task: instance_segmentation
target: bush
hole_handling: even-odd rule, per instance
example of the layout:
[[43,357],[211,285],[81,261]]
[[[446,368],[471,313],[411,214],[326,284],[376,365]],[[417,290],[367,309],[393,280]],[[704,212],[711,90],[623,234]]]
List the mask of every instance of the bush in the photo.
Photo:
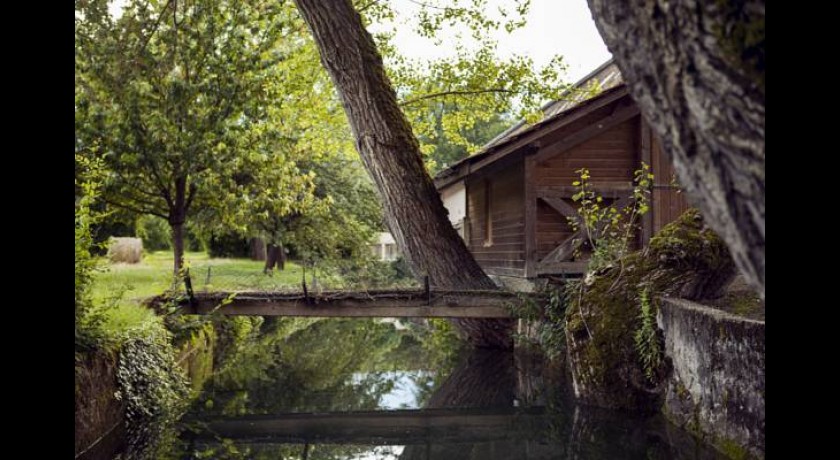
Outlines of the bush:
[[113,263],[125,263],[132,264],[139,263],[142,258],[143,245],[142,240],[138,238],[120,237],[116,238],[111,238],[108,251],[108,258]]
[[172,238],[170,226],[165,220],[155,216],[143,216],[137,219],[136,226],[136,236],[142,239],[144,248],[149,251],[163,251],[172,249]]

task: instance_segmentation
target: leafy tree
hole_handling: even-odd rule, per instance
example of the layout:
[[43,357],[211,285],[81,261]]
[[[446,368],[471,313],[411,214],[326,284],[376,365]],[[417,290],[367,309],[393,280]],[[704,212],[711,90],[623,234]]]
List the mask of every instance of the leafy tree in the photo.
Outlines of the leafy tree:
[[[308,183],[287,165],[289,159],[277,156],[276,144],[281,141],[271,129],[272,81],[282,76],[282,66],[295,47],[278,46],[290,23],[290,7],[273,1],[208,0],[159,2],[152,0],[131,0],[117,20],[108,14],[106,0],[76,2],[76,151],[104,159],[108,173],[103,188],[103,199],[114,206],[166,219],[172,229],[176,272],[181,266],[184,249],[184,226],[191,214],[207,210],[218,219],[233,219],[249,185],[277,197],[296,196]],[[258,179],[246,185],[236,180],[246,173]],[[286,199],[282,213],[298,209]]]

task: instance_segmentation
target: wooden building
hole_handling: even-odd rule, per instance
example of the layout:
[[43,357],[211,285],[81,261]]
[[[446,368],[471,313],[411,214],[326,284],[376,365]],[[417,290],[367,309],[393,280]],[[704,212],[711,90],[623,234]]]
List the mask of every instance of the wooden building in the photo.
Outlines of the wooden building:
[[688,206],[676,185],[672,167],[657,138],[643,119],[614,65],[610,61],[576,84],[579,89],[596,80],[608,88],[583,101],[558,101],[543,108],[547,116],[541,121],[531,126],[520,123],[493,140],[478,153],[454,164],[437,175],[434,180],[453,221],[481,267],[490,275],[532,279],[549,275],[581,274],[586,260],[575,260],[572,242],[575,236],[566,218],[577,216],[577,206],[571,198],[575,190],[571,183],[579,178],[576,171],[582,168],[589,169],[594,190],[619,207],[631,196],[633,175],[643,161],[649,165],[655,177],[650,210],[643,218],[638,243],[645,244],[653,234],[682,213]]

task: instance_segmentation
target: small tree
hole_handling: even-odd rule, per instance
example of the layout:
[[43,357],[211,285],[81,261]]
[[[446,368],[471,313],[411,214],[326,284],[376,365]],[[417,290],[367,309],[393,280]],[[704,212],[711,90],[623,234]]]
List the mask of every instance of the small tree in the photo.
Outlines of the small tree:
[[268,110],[271,82],[283,76],[275,68],[295,52],[295,46],[277,47],[291,19],[289,7],[275,1],[199,0],[194,2],[138,0],[128,2],[118,19],[108,13],[108,0],[76,2],[76,151],[103,159],[107,170],[102,197],[110,205],[166,219],[172,230],[176,272],[182,265],[186,221],[198,211],[211,210],[216,217],[229,216],[242,199],[242,184],[235,181],[241,174],[265,172],[271,176],[257,183],[273,182],[274,196],[295,195],[300,181],[290,180],[278,181],[273,146],[278,140],[270,128],[272,112]]
[[576,171],[580,178],[572,183],[577,190],[571,199],[580,205],[577,218],[567,218],[572,230],[583,235],[575,244],[575,253],[579,258],[585,245],[592,251],[587,270],[591,272],[617,263],[632,250],[632,244],[637,238],[640,227],[640,218],[649,211],[649,204],[654,176],[650,171],[650,166],[643,162],[640,169],[634,171],[634,186],[627,205],[623,206],[616,206],[616,202],[606,205],[605,199],[594,190],[590,182],[590,171],[585,168]]

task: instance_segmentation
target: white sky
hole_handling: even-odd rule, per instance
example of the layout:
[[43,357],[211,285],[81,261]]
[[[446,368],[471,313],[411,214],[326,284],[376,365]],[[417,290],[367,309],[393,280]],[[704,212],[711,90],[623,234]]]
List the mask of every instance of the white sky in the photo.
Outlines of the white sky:
[[[539,66],[546,65],[554,54],[562,55],[567,66],[567,80],[574,82],[585,75],[610,58],[610,54],[603,42],[592,19],[586,0],[532,0],[526,26],[511,34],[501,31],[495,35],[500,55],[520,54],[529,55]],[[445,57],[452,54],[454,50],[450,43],[455,31],[444,31],[444,45],[436,46],[433,40],[423,38],[413,33],[410,27],[401,27],[395,39],[396,45],[406,57],[416,59]],[[397,21],[404,21],[410,24],[412,13],[419,8],[410,0],[391,0],[402,15]],[[502,0],[494,0],[491,4],[511,4]]]

